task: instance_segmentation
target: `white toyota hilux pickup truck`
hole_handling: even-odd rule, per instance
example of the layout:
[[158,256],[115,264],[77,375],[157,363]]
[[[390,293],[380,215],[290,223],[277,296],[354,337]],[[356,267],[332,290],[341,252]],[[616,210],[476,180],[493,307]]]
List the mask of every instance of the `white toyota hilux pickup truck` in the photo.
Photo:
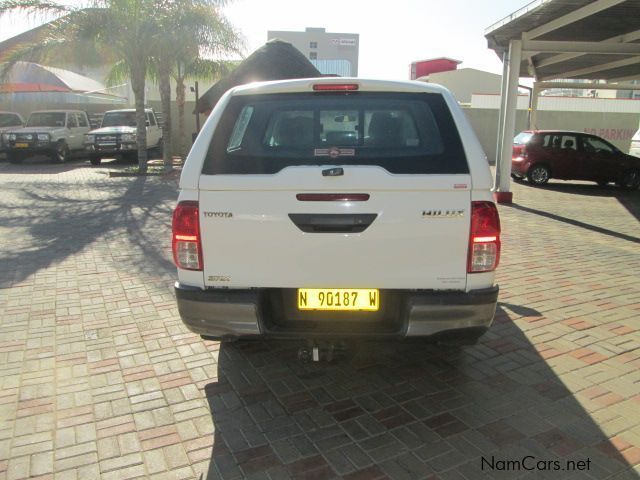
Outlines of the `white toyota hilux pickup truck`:
[[179,276],[174,288],[181,319],[191,331],[213,338],[264,337],[431,337],[436,340],[472,343],[492,324],[499,292],[494,277],[500,254],[500,221],[491,193],[492,177],[480,144],[453,96],[440,86],[423,83],[339,78],[319,78],[251,84],[230,89],[219,101],[192,147],[181,174],[179,199],[173,215],[172,249]]

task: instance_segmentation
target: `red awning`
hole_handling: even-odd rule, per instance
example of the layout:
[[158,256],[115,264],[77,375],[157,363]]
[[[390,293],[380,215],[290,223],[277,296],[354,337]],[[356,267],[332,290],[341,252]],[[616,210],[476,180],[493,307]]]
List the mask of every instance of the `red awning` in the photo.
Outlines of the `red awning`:
[[12,93],[35,92],[70,92],[71,90],[67,87],[60,86],[40,83],[7,83],[3,84],[0,84],[0,93]]

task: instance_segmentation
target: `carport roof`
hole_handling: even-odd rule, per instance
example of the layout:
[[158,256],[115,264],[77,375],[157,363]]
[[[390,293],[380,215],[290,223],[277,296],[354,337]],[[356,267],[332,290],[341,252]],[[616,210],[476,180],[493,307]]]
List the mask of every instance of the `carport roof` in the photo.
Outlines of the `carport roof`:
[[489,46],[501,57],[509,48],[510,40],[522,40],[522,61],[520,67],[520,77],[535,77],[538,81],[562,78],[620,80],[640,79],[640,0],[536,0],[486,29],[485,34]]

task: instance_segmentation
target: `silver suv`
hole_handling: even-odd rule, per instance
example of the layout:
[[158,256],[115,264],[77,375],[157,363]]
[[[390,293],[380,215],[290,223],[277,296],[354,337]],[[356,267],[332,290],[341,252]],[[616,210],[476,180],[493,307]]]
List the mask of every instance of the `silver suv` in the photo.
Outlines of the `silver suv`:
[[[137,158],[137,142],[136,113],[134,109],[123,109],[104,112],[100,128],[91,131],[85,136],[84,143],[92,165],[99,165],[103,158],[117,156],[132,160]],[[145,109],[147,150],[155,150],[158,155],[162,155],[163,141],[162,132],[153,109]]]

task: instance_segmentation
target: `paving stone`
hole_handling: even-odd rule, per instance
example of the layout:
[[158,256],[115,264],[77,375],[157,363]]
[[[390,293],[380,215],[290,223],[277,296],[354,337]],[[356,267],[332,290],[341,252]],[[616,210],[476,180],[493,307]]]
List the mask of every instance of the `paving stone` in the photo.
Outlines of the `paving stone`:
[[26,478],[83,479],[87,478],[230,479],[342,478],[349,479],[418,478],[448,480],[499,478],[558,478],[551,472],[482,472],[479,458],[532,455],[541,459],[591,459],[588,472],[567,472],[563,478],[624,479],[640,476],[640,377],[638,255],[640,198],[636,194],[582,183],[552,182],[542,190],[514,183],[515,205],[499,207],[503,229],[501,265],[497,273],[501,299],[493,326],[476,346],[460,349],[432,345],[391,342],[354,342],[351,354],[331,364],[298,364],[296,342],[266,341],[227,343],[201,340],[180,322],[172,290],[175,274],[166,240],[177,183],[156,178],[112,179],[82,161],[53,166],[34,159],[17,166],[0,161],[0,181],[4,208],[0,210],[0,360],[3,366],[0,388],[0,476],[9,480]]
[[409,453],[406,453],[395,458],[381,463],[380,468],[391,478],[395,480],[403,480],[424,479],[433,471],[428,466],[413,455]]

